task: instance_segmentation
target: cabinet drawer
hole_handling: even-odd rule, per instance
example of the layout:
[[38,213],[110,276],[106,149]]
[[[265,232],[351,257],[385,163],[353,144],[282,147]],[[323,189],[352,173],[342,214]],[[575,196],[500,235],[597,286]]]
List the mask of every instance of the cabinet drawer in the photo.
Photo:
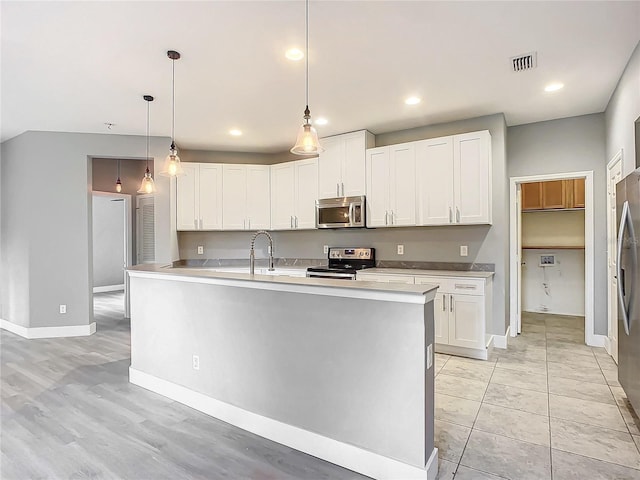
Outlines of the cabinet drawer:
[[439,285],[438,293],[450,293],[474,295],[484,295],[484,281],[480,279],[454,278],[448,277],[439,277],[415,276],[415,284],[420,284],[431,283]]
[[408,284],[414,284],[414,277],[406,275],[368,274],[357,273],[357,280],[364,281],[380,282],[385,283]]

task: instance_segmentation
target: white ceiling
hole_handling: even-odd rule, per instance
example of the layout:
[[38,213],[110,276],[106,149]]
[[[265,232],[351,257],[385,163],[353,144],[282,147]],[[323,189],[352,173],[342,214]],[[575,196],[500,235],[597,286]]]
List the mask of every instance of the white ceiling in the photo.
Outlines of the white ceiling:
[[[1,1],[1,141],[31,129],[145,135],[146,111],[143,93],[157,97],[151,106],[151,135],[170,136],[171,100],[171,63],[165,51],[175,49],[183,55],[176,63],[176,141],[181,148],[273,152],[291,148],[304,110],[304,62],[291,62],[283,57],[287,47],[304,47],[304,1],[238,1],[185,2],[54,2]],[[501,112],[512,125],[603,111],[640,36],[640,1],[497,2],[357,1],[310,1],[310,106],[313,118],[325,115],[331,123],[318,128],[320,137],[365,128],[377,133]],[[529,72],[511,73],[509,57],[537,50],[538,68]],[[542,90],[551,81],[562,81],[566,88],[552,95]],[[410,107],[402,102],[408,95],[422,96],[423,103]],[[232,138],[227,130],[239,127],[245,134]],[[108,131],[105,122],[117,124]]]

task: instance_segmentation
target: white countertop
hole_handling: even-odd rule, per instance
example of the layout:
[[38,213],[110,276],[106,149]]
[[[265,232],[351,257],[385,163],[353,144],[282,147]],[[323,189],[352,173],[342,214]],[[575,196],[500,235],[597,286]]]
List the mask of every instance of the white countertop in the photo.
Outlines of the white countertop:
[[378,275],[382,274],[395,275],[409,275],[420,276],[418,275],[431,276],[461,277],[470,278],[482,278],[480,279],[491,278],[494,276],[494,272],[474,271],[463,271],[441,270],[402,269],[400,268],[370,268],[359,271],[357,275],[366,274],[374,274]]
[[312,294],[398,302],[423,304],[433,300],[438,285],[434,284],[410,285],[360,281],[298,277],[282,275],[270,275],[239,273],[198,268],[173,267],[169,265],[149,264],[132,266],[127,271],[131,277],[152,278],[197,283],[223,284],[229,286],[267,290],[287,291]]

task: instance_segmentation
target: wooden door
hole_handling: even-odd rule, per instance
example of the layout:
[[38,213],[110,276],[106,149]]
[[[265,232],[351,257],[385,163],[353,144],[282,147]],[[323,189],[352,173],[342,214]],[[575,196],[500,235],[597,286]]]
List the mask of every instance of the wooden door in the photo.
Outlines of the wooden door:
[[585,179],[583,178],[572,180],[572,198],[573,196],[572,208],[585,208]]
[[567,196],[566,192],[567,182],[564,180],[557,180],[553,181],[548,181],[542,182],[542,209],[557,209],[568,208],[566,201]]
[[532,182],[528,183],[521,183],[522,206],[522,210],[538,210],[543,208],[542,203],[542,186],[541,182]]

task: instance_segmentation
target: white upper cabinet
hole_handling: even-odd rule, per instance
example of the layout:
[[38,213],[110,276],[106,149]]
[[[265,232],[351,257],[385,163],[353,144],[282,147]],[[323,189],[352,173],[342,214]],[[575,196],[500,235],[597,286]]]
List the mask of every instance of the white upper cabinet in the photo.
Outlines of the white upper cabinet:
[[247,165],[247,216],[248,228],[255,230],[258,229],[271,229],[270,195],[270,167],[267,165]]
[[453,137],[445,137],[416,142],[416,172],[417,194],[417,225],[440,225],[452,223],[453,219],[454,192],[453,144]]
[[318,198],[330,198],[344,196],[359,196],[365,194],[365,175],[366,149],[374,146],[374,137],[369,131],[359,131],[321,139],[321,144],[325,151],[320,154],[318,161]]
[[314,158],[279,164],[271,165],[271,212],[272,218],[271,227],[275,230],[310,229],[315,228],[315,202],[318,197],[318,158]]
[[225,164],[223,168],[223,230],[242,230],[270,228],[270,171],[269,166]]
[[223,175],[222,166],[218,164],[200,164],[199,171],[200,224],[200,230],[214,230],[222,228],[223,218],[223,209],[222,187]]
[[413,143],[402,144],[375,148],[367,150],[366,172],[367,212],[367,226],[374,227],[409,226],[416,224],[415,185],[415,147]]
[[491,152],[490,135],[488,131],[481,131],[471,133],[427,140],[416,142],[417,225],[491,224]]
[[491,224],[491,212],[491,150],[490,135],[488,131],[481,131],[460,135],[453,136],[454,156],[454,185],[456,212],[456,219],[459,224]]
[[202,164],[186,162],[182,164],[185,175],[177,178],[176,228],[180,231],[211,230],[222,228],[222,166],[218,164]]

